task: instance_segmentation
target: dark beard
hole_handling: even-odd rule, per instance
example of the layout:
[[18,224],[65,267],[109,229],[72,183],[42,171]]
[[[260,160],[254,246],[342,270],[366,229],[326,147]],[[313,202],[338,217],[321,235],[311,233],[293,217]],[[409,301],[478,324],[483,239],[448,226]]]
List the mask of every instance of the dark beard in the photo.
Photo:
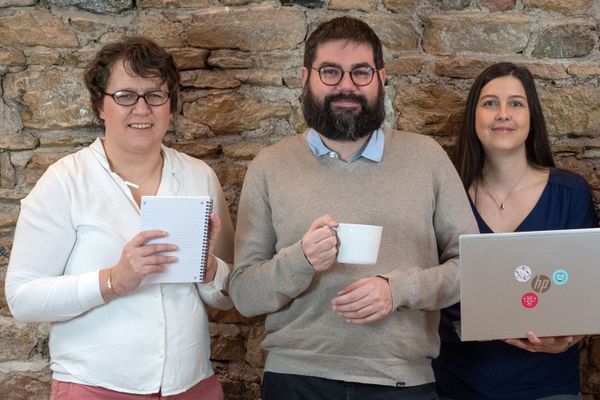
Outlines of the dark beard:
[[[309,126],[328,139],[339,141],[353,141],[371,134],[374,130],[379,129],[385,118],[384,99],[384,92],[380,83],[376,101],[371,105],[367,104],[367,100],[364,96],[344,93],[326,96],[322,104],[318,104],[307,82],[303,91],[302,102],[302,110],[306,121]],[[341,99],[348,99],[360,102],[361,108],[359,113],[352,109],[331,110],[331,102]]]

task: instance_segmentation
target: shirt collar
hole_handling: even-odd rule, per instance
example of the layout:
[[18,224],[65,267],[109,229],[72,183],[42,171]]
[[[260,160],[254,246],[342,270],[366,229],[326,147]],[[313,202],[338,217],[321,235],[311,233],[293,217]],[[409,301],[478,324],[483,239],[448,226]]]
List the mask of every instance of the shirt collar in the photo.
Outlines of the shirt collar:
[[[379,162],[382,160],[384,148],[384,133],[382,128],[375,130],[369,139],[361,149],[349,162],[351,163],[362,157],[375,162]],[[306,139],[309,147],[315,156],[319,158],[326,155],[333,158],[339,158],[336,152],[329,149],[323,142],[319,133],[313,129],[309,128]]]

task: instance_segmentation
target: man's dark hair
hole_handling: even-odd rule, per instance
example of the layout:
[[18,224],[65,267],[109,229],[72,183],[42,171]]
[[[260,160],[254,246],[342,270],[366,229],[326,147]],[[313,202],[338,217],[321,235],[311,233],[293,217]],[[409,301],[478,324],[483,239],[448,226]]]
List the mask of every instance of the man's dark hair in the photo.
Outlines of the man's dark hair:
[[382,45],[378,37],[368,24],[364,22],[354,18],[344,16],[332,19],[320,25],[309,37],[305,45],[304,60],[304,66],[310,70],[315,59],[318,46],[323,43],[331,40],[342,39],[357,43],[370,45],[373,51],[373,55],[376,69],[380,69],[384,68]]

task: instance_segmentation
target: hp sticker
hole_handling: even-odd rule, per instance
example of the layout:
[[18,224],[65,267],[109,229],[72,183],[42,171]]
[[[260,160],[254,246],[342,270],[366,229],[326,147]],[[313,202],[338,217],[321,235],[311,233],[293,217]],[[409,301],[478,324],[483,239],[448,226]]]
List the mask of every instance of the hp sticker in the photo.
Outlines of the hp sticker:
[[545,275],[536,275],[533,279],[531,285],[533,291],[537,293],[544,293],[548,291],[549,290],[551,286],[551,282],[550,278]]
[[552,279],[555,284],[559,285],[563,285],[568,282],[569,277],[568,272],[563,269],[557,269],[553,274]]

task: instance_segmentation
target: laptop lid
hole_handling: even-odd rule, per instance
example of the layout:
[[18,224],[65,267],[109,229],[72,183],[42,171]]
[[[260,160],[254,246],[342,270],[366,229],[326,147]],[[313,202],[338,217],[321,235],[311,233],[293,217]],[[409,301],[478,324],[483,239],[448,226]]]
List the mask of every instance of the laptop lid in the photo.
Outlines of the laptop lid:
[[600,334],[600,319],[598,312],[600,304],[600,228],[588,229],[460,235],[461,286],[461,318],[460,335],[462,340],[488,340],[526,337],[528,331],[533,331],[538,337],[589,334]]

